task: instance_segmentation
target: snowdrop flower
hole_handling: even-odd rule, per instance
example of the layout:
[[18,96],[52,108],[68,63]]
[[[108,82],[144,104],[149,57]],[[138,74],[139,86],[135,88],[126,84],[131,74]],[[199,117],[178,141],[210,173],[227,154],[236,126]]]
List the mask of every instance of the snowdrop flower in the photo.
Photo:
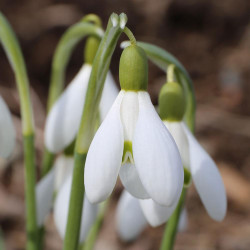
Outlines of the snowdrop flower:
[[[76,76],[61,95],[55,103],[50,111],[46,121],[45,128],[45,145],[51,152],[56,153],[61,151],[73,141],[76,136],[78,130],[80,125],[81,117],[83,110],[85,101],[85,97],[91,72],[92,66],[92,62],[94,58],[94,54],[98,47],[94,49],[90,50],[88,44],[87,44],[85,52],[85,63],[80,70]],[[110,72],[108,72],[105,83],[102,97],[100,103],[100,116],[101,120],[103,120],[118,94],[118,90],[115,83],[113,78]],[[93,46],[93,42],[91,45]]]
[[87,155],[85,167],[85,182],[86,194],[90,202],[95,203],[105,200],[111,193],[115,185],[119,173],[122,182],[126,189],[134,196],[142,199],[151,198],[159,204],[169,206],[173,204],[179,199],[183,184],[183,170],[179,153],[176,145],[172,137],[164,125],[156,112],[147,92],[147,76],[148,76],[146,55],[143,50],[135,45],[131,45],[124,50],[121,57],[119,74],[121,87],[122,89],[116,99],[105,119],[99,128],[91,144]]
[[[137,238],[146,227],[147,227],[148,223],[152,226],[157,226],[161,224],[157,224],[151,220],[152,216],[150,215],[148,218],[148,213],[155,211],[144,211],[142,203],[136,198],[131,195],[125,190],[124,190],[119,200],[116,212],[116,226],[119,237],[124,241],[127,242],[131,241]],[[178,231],[184,231],[187,227],[187,213],[185,209],[183,209],[180,218],[178,227]],[[143,200],[143,202],[146,201],[148,200]],[[166,211],[166,207],[164,207]]]
[[15,143],[15,131],[10,112],[6,104],[1,96],[0,97],[0,157],[6,158],[10,155],[13,150]]
[[189,185],[192,178],[204,206],[211,218],[217,221],[223,220],[225,216],[227,208],[227,203],[226,194],[223,182],[215,163],[194,137],[182,120],[185,110],[185,102],[182,88],[177,82],[169,82],[163,86],[160,94],[159,101],[160,115],[166,127],[167,127],[174,138],[180,152],[185,173],[184,182],[187,187]]
[[56,158],[53,168],[50,172],[46,174],[46,176],[41,179],[36,186],[36,196],[37,218],[37,222],[39,226],[42,226],[47,216],[53,205],[53,201],[54,193],[57,193],[60,189],[64,183],[68,176],[72,175],[73,170],[74,160],[72,156],[61,155]]
[[[54,207],[54,218],[56,227],[62,239],[64,239],[66,231],[69,204],[70,200],[70,194],[72,179],[72,175],[67,178],[67,179],[64,183],[57,196]],[[90,203],[86,197],[86,195],[84,199],[82,214],[81,223],[81,228],[80,232],[79,241],[81,244],[85,240],[91,227],[95,221],[96,218],[98,213],[98,205],[94,205]]]
[[[43,225],[46,218],[53,205],[53,201],[54,193],[58,193],[57,194],[54,205],[54,218],[56,227],[62,239],[64,238],[66,230],[68,210],[70,197],[70,191],[72,179],[73,167],[74,162],[74,158],[71,156],[60,155],[56,160],[53,169],[37,184],[36,189],[37,220],[38,225],[41,226]],[[84,241],[90,229],[96,218],[99,206],[90,204],[88,200],[85,197],[82,217],[80,238],[80,242]]]

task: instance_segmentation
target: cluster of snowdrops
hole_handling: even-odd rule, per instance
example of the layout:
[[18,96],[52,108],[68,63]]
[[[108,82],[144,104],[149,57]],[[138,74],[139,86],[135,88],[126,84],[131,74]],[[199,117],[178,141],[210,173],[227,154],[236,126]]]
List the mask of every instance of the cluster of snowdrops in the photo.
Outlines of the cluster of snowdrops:
[[[116,211],[116,227],[119,237],[125,241],[135,240],[148,224],[154,227],[164,224],[168,221],[160,249],[172,249],[176,232],[186,227],[185,195],[188,188],[193,181],[204,207],[212,219],[220,221],[225,217],[227,204],[224,186],[218,170],[214,162],[201,146],[194,136],[195,110],[195,98],[191,79],[185,69],[175,57],[163,49],[151,44],[137,41],[128,26],[126,14],[111,14],[106,30],[103,30],[100,18],[95,15],[90,14],[68,29],[59,42],[53,58],[48,103],[48,113],[45,125],[44,136],[45,146],[41,180],[36,184],[36,168],[34,162],[34,136],[33,113],[29,92],[29,84],[22,52],[12,29],[4,16],[0,15],[0,38],[16,77],[20,97],[25,157],[25,181],[27,233],[27,249],[43,249],[44,225],[48,215],[52,210],[55,224],[59,234],[64,242],[63,250],[84,249],[92,249],[101,227],[102,221],[109,206],[108,202],[119,177],[124,187]],[[4,101],[0,97],[0,157],[9,157],[15,144],[15,132],[10,113]],[[148,59],[160,67],[167,76],[159,94],[158,107],[154,107],[147,91],[148,81]],[[79,41],[86,37],[83,65],[72,81],[63,90],[65,70],[72,51]],[[119,71],[120,90],[115,82],[109,69],[113,53],[122,32],[130,39],[120,44],[123,50],[120,58]]]

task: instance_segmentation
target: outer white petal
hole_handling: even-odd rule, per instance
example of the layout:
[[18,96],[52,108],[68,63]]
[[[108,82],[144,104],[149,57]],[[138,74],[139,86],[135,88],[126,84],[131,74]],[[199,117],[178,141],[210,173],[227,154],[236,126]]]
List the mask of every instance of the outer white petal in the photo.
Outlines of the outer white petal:
[[174,211],[178,203],[178,200],[176,200],[174,204],[171,206],[162,206],[158,204],[151,199],[146,199],[148,200],[140,200],[140,204],[143,212],[147,220],[151,226],[155,227],[160,225],[166,222],[172,214]]
[[15,143],[15,129],[12,120],[10,112],[6,104],[1,96],[0,97],[0,157],[2,157],[7,158],[11,153],[14,147]]
[[100,106],[100,111],[101,121],[103,121],[119,93],[118,87],[117,87],[115,82],[110,72],[108,72],[104,86],[103,93],[101,98],[99,108]]
[[124,190],[119,200],[116,215],[116,225],[119,236],[123,241],[131,241],[137,238],[141,232],[146,228],[147,222],[145,217],[142,212],[139,202],[140,201],[129,194],[129,193]]
[[103,201],[110,195],[116,183],[117,178],[121,164],[123,149],[124,142],[123,135],[123,130],[121,121],[120,116],[120,108],[121,102],[125,91],[121,91],[108,114],[96,133],[92,142],[89,149],[86,160],[85,169],[85,175],[84,177],[86,194],[90,202],[95,203]]
[[166,126],[173,137],[175,141],[181,156],[182,162],[184,167],[190,169],[189,149],[188,139],[181,122],[172,122],[164,121],[165,126]]
[[52,206],[53,198],[54,186],[54,182],[55,172],[53,168],[44,178],[39,181],[36,187],[36,197],[37,217],[37,225],[42,226],[46,217],[50,210]]
[[62,150],[73,141],[75,137],[80,124],[80,122],[85,100],[85,96],[92,67],[89,65],[85,64],[73,80],[68,86],[53,106],[50,112],[46,121],[45,128],[45,143],[48,149],[52,152],[56,153]]
[[59,155],[61,156],[58,156],[54,164],[55,174],[55,191],[58,191],[66,179],[66,178],[72,174],[74,165],[74,158],[71,156]]
[[195,185],[203,204],[205,207],[208,213],[214,220],[219,221],[223,220],[225,216],[227,208],[227,203],[226,194],[222,178],[216,165],[212,159],[201,146],[186,126],[185,126],[185,131],[188,137],[190,148],[190,152],[191,172],[193,179]]
[[[72,176],[69,176],[63,185],[56,198],[54,209],[54,218],[56,227],[62,239],[64,239],[66,231],[67,222],[68,210],[70,198],[70,193],[72,180]],[[81,222],[81,227],[79,241],[82,242],[86,239],[87,235],[97,216],[98,210],[98,205],[94,205],[89,203],[89,202],[85,195],[82,217]]]
[[180,155],[174,140],[157,114],[150,100],[150,98],[147,92],[139,92],[139,116],[134,135],[133,144],[133,154],[136,168],[143,185],[147,192],[155,202],[161,205],[170,206],[174,204],[179,198],[182,190],[184,174]]
[[120,169],[119,175],[122,182],[122,183],[128,192],[135,197],[141,199],[146,199],[150,198],[142,184],[135,167],[133,164],[125,163],[127,164],[122,165]]

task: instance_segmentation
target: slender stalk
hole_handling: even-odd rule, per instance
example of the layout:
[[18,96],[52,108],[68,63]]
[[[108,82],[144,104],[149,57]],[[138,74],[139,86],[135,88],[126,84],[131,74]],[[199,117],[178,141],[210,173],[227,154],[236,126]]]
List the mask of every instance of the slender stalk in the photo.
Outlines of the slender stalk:
[[178,228],[179,220],[181,212],[182,211],[185,200],[186,193],[186,189],[184,187],[178,204],[174,212],[168,221],[166,225],[165,231],[163,236],[163,240],[161,244],[160,250],[172,250],[174,246],[176,235]]
[[75,153],[74,160],[75,158],[74,166],[73,179],[74,185],[72,185],[70,200],[69,211],[68,217],[71,219],[71,223],[67,223],[67,233],[70,232],[70,239],[66,237],[65,241],[64,242],[64,249],[77,249],[78,243],[78,239],[79,237],[81,216],[79,221],[79,214],[81,215],[82,213],[83,201],[84,196],[82,195],[78,195],[80,192],[80,194],[84,193],[84,182],[82,178],[78,178],[78,176],[84,176],[84,167],[82,167],[85,163],[86,158],[86,154],[81,154]]
[[85,16],[84,16],[81,21],[94,23],[95,24],[100,27],[102,26],[102,21],[99,16],[98,16],[94,14],[89,14]]
[[[75,151],[75,158],[71,191],[70,204],[69,208],[66,232],[63,249],[66,250],[75,250],[78,248],[80,227],[84,194],[84,174],[85,158],[92,139],[94,135],[96,119],[97,117],[99,104],[105,80],[109,67],[111,58],[122,30],[119,25],[120,18],[116,14],[112,14],[105,33],[95,57],[89,82],[80,126],[77,137]],[[112,19],[118,21],[114,27],[112,24]]]
[[175,65],[174,64],[170,64],[167,68],[167,82],[174,82],[175,69]]
[[132,45],[136,45],[136,39],[131,30],[127,27],[125,27],[124,30],[124,32],[128,37],[129,38]]
[[27,242],[27,250],[37,250],[37,228],[35,188],[36,180],[35,155],[34,140],[34,130],[32,108],[30,97],[29,88],[29,83],[26,71],[25,63],[22,54],[19,44],[15,35],[10,25],[2,14],[0,12],[0,39],[3,46],[8,57],[10,63],[15,74],[15,76],[19,93],[21,106],[22,127],[23,139],[24,151],[25,173],[25,187],[26,209],[26,220]]
[[171,54],[165,50],[157,46],[147,43],[141,42],[137,42],[137,45],[143,48],[145,51],[149,59],[153,62],[165,72],[168,65],[173,63],[176,67],[175,74],[176,80],[182,84],[185,92],[187,102],[187,106],[185,116],[185,120],[190,129],[190,130],[194,132],[195,126],[195,114],[196,104],[194,94],[194,89],[192,81],[188,73],[182,64]]
[[[101,38],[103,34],[103,30],[99,27],[100,21],[97,16],[93,15],[88,15],[79,22],[68,29],[64,34],[60,40],[53,57],[52,63],[52,67],[50,83],[49,94],[47,106],[47,112],[49,112],[52,107],[54,103],[62,92],[65,80],[65,71],[71,55],[72,51],[80,40],[87,36],[95,36]],[[54,158],[54,154],[50,152],[45,148],[43,157],[42,166],[42,176],[46,175],[46,174],[51,168],[53,164]],[[98,24],[87,23],[90,21],[94,21]]]

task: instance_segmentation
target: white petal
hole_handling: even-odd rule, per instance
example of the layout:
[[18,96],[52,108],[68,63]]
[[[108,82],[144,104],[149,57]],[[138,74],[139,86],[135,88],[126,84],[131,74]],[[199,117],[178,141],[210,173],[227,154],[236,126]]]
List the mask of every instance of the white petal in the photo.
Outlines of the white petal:
[[85,100],[85,96],[92,67],[89,65],[85,64],[80,70],[79,72],[55,103],[49,113],[45,126],[45,142],[46,146],[51,152],[56,153],[61,151],[73,141],[77,133],[79,127]]
[[100,107],[100,111],[101,121],[103,121],[119,93],[118,87],[117,87],[115,82],[110,72],[108,72],[104,86],[104,87],[99,107]]
[[10,112],[6,104],[1,96],[0,97],[0,157],[7,158],[12,153],[15,143],[15,131],[14,124],[13,124]]
[[[72,176],[69,176],[63,185],[56,198],[54,209],[54,218],[56,227],[62,239],[64,239],[66,231],[68,212],[70,197],[70,193],[72,180]],[[97,216],[98,210],[98,205],[96,205],[90,204],[85,195],[81,223],[81,229],[80,233],[79,242],[83,242],[86,238],[89,231],[95,220]]]
[[55,191],[58,191],[66,179],[67,177],[71,175],[73,171],[74,161],[74,157],[70,156],[61,155],[59,156],[58,156],[54,164],[55,174]]
[[128,192],[135,197],[141,199],[146,199],[150,198],[142,184],[135,167],[133,164],[125,163],[127,164],[122,165],[120,169],[119,175],[122,183]]
[[54,189],[54,182],[55,172],[53,168],[46,176],[39,181],[36,187],[36,197],[37,217],[37,225],[42,226],[46,217],[48,214],[52,206],[53,197]]
[[142,212],[138,199],[137,199],[132,196],[127,192],[124,190],[119,200],[116,215],[116,225],[119,236],[123,241],[131,241],[137,238],[141,232],[146,228],[147,222]]
[[116,183],[117,178],[121,164],[123,149],[124,142],[123,135],[123,130],[121,121],[120,116],[120,108],[121,102],[125,91],[121,91],[111,109],[95,135],[93,140],[91,144],[87,155],[85,167],[85,175],[84,177],[86,194],[90,202],[95,203],[103,201],[110,195]]
[[130,91],[126,91],[123,98],[121,106],[121,118],[124,130],[124,140],[127,141],[132,141],[136,124],[138,117],[139,106],[138,99],[138,95],[136,92]]
[[190,170],[189,148],[188,139],[181,122],[172,122],[164,121],[165,126],[166,126],[173,137],[175,141],[181,156],[183,166]]
[[155,227],[161,225],[167,221],[174,211],[178,203],[178,200],[176,200],[174,204],[171,206],[162,206],[158,204],[151,199],[146,199],[148,200],[140,200],[140,204],[143,212],[147,220],[151,226]]
[[187,229],[188,225],[188,220],[187,211],[185,207],[182,210],[179,220],[178,227],[178,231],[181,232],[185,231]]
[[174,140],[157,114],[150,100],[150,98],[147,92],[139,92],[139,116],[134,135],[133,144],[133,154],[136,168],[143,185],[147,192],[154,201],[161,205],[170,206],[174,204],[180,197],[183,185],[183,180],[184,176],[181,158]]
[[214,220],[219,221],[223,220],[225,216],[227,208],[227,203],[226,194],[222,178],[217,167],[215,163],[212,159],[201,146],[186,126],[185,127],[185,131],[188,137],[190,148],[190,152],[191,172],[193,179],[195,185],[203,204],[205,207],[208,213]]

